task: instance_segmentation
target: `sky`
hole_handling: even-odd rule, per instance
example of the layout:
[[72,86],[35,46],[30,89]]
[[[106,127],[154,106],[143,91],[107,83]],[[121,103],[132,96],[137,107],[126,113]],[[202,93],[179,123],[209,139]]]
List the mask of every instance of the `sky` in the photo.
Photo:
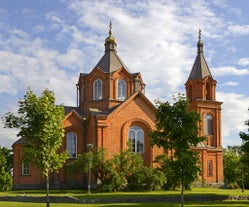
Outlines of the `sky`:
[[[166,101],[172,100],[172,95],[179,93],[185,93],[185,85],[193,65],[197,52],[198,30],[201,29],[204,46],[204,55],[213,77],[217,82],[216,93],[216,100],[223,102],[222,109],[222,134],[223,146],[234,145],[241,145],[241,140],[239,136],[239,131],[248,131],[244,123],[249,117],[249,92],[248,88],[249,76],[249,0],[181,0],[177,1],[169,0],[84,0],[0,0],[0,114],[1,118],[7,112],[16,112],[18,107],[18,100],[22,98],[29,86],[39,97],[44,89],[52,90],[56,96],[57,104],[63,104],[69,106],[76,106],[76,84],[80,73],[89,73],[104,54],[104,42],[109,30],[109,22],[112,21],[112,30],[117,42],[117,52],[132,73],[140,72],[146,85],[145,95],[153,102],[157,98]],[[0,126],[0,146],[9,148],[18,139],[16,135],[17,131],[13,129],[5,129],[1,121]]]

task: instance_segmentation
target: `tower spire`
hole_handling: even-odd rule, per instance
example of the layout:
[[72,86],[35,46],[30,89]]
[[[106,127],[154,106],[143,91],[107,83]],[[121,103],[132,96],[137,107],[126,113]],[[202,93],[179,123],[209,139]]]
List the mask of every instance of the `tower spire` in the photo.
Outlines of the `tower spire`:
[[110,20],[109,27],[109,36],[113,35],[112,34],[112,22]]
[[201,29],[199,29],[199,34],[198,39],[199,37],[199,42],[201,42]]
[[199,29],[198,39],[197,46],[198,50],[197,51],[198,54],[203,53],[203,42],[201,38],[201,29]]
[[105,40],[105,52],[112,51],[116,52],[116,47],[117,43],[116,45],[116,40],[114,36],[112,34],[112,23],[110,20],[109,27],[109,35]]
[[203,44],[204,46],[201,36],[201,32],[200,28],[198,34],[197,51],[197,55],[192,69],[190,74],[189,79],[193,79],[194,80],[199,79],[203,79],[208,76],[212,77],[211,73],[205,59],[203,52]]

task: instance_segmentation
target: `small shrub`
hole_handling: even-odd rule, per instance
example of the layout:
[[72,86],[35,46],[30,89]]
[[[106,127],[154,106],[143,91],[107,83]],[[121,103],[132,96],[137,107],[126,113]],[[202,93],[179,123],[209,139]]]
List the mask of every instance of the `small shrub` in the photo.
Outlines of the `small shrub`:
[[227,183],[226,189],[238,189],[241,187],[236,183],[229,183],[228,185]]

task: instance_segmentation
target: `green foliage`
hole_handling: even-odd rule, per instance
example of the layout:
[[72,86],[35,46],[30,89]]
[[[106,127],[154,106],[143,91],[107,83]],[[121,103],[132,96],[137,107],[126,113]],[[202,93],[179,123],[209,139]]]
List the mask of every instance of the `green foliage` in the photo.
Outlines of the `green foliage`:
[[[151,167],[147,167],[143,165],[143,160],[140,154],[136,154],[129,149],[123,151],[118,155],[116,155],[111,159],[109,161],[112,171],[111,169],[110,177],[115,182],[111,182],[112,186],[116,187],[112,189],[116,191],[118,190],[135,191],[151,190],[160,189],[165,182],[165,176]],[[105,188],[108,188],[110,184],[104,182]]]
[[223,151],[223,161],[224,173],[224,177],[225,183],[230,184],[236,183],[237,182],[241,180],[241,167],[242,169],[241,160],[241,153],[239,149],[241,147],[237,146],[232,146],[234,147],[228,146],[226,150],[225,148]]
[[227,189],[238,189],[241,187],[236,183],[229,183],[226,188]]
[[5,122],[5,127],[16,128],[20,129],[18,136],[24,138],[25,142],[24,155],[23,162],[30,163],[41,169],[44,176],[48,176],[48,173],[51,172],[57,171],[61,168],[64,163],[67,156],[66,152],[58,153],[58,150],[62,144],[62,140],[64,133],[62,126],[62,121],[64,117],[64,110],[62,105],[58,106],[55,105],[55,98],[54,93],[48,90],[44,90],[41,97],[37,97],[29,88],[21,101],[20,99],[19,102],[18,117],[11,113],[7,113],[3,119]]
[[154,162],[157,163],[158,168],[157,166],[158,171],[162,172],[166,177],[166,181],[167,181],[164,185],[164,189],[167,190],[173,190],[180,185],[180,181],[179,178],[175,172],[177,170],[173,160],[172,157],[168,157],[168,155],[164,154],[161,155],[159,155],[156,157]]
[[[246,188],[249,188],[249,119],[245,121],[245,124],[247,128],[247,132],[245,131],[239,133],[239,135],[242,141],[241,150],[241,161],[243,166],[243,170],[244,182]],[[249,112],[249,107],[248,110]]]
[[6,191],[11,189],[12,185],[12,175],[11,177],[10,173],[6,172],[4,169],[4,167],[0,167],[0,191]]
[[156,169],[151,167],[141,166],[141,168],[134,172],[133,173],[129,178],[126,189],[129,191],[140,191],[149,190],[147,191],[156,190],[161,190],[163,185],[165,184],[166,180],[165,174],[160,171],[159,171]]
[[[240,132],[239,135],[242,140],[241,151],[242,149],[242,161],[244,164],[249,166],[249,118],[246,122],[245,120],[245,124],[248,128],[247,129],[248,133],[244,132]],[[249,108],[248,109],[249,111]]]
[[[13,115],[13,113],[7,113],[3,119],[5,123],[5,127],[14,128],[18,128],[19,130],[18,136],[25,140],[24,153],[23,162],[32,164],[40,169],[42,173],[46,178],[47,182],[47,199],[49,200],[48,194],[49,184],[49,172],[57,172],[63,165],[68,156],[66,152],[59,153],[59,149],[62,143],[62,139],[64,136],[64,132],[62,124],[62,120],[64,119],[64,109],[62,105],[58,106],[55,105],[55,98],[54,93],[48,90],[44,90],[41,96],[37,97],[29,88],[23,98],[24,99],[19,100],[18,116]],[[49,206],[49,201],[47,201],[47,206]]]
[[12,151],[4,147],[2,149],[0,146],[0,191],[3,191],[10,190],[12,186],[12,178],[11,174],[12,166],[13,157],[11,152]]
[[[189,155],[188,157],[185,153],[186,156],[181,159],[176,160],[172,157],[170,157],[164,154],[156,157],[154,162],[158,164],[158,171],[163,172],[166,177],[166,181],[167,181],[164,186],[165,191],[166,190],[173,190],[181,184],[182,179],[184,179],[185,183],[185,187],[186,189],[190,189],[191,183],[197,179],[200,172],[200,168],[197,167],[193,169],[188,169],[193,167],[192,166],[194,165],[199,166],[200,162],[198,156],[193,155],[192,153],[196,153],[197,152],[190,151]],[[185,167],[183,170],[182,167],[184,164],[185,163]],[[185,178],[182,178],[182,177],[184,173]],[[188,164],[187,166],[186,164],[187,162]]]
[[0,147],[0,166],[5,168],[4,169],[4,170],[9,173],[11,174],[13,166],[13,157],[12,150],[8,149],[5,147],[1,148],[3,147]]
[[143,160],[140,154],[133,153],[130,149],[122,151],[118,154],[109,159],[106,158],[105,150],[102,148],[98,149],[94,149],[92,152],[86,153],[70,164],[67,167],[68,172],[75,173],[83,172],[87,173],[89,165],[89,159],[91,159],[91,165],[92,173],[96,175],[97,179],[101,181],[101,189],[104,191],[128,191],[126,190],[136,191],[161,189],[161,187],[165,182],[165,176],[161,173],[150,167],[145,167],[143,164]]
[[172,104],[168,102],[164,102],[157,101],[156,120],[156,129],[150,134],[151,140],[152,145],[156,145],[160,147],[163,147],[168,150],[175,149],[175,156],[189,150],[191,146],[194,147],[200,142],[205,139],[202,137],[198,137],[197,134],[199,129],[197,124],[200,120],[199,114],[195,111],[189,111],[189,103],[184,97],[179,95],[178,98],[173,99],[177,102]]
[[89,152],[82,154],[84,155],[79,155],[77,159],[70,163],[66,166],[67,171],[72,174],[75,173],[88,173],[89,165],[89,158],[90,160],[90,165],[92,173],[96,175],[98,180],[99,179],[102,183],[104,181],[106,177],[110,170],[109,169],[108,162],[105,157],[106,155],[104,148],[96,148]]
[[150,133],[151,141],[151,145],[156,145],[163,148],[167,150],[171,150],[174,152],[171,158],[169,166],[174,166],[170,169],[172,169],[175,175],[176,181],[180,181],[182,188],[182,198],[183,196],[184,187],[189,186],[197,179],[199,172],[200,174],[199,157],[197,151],[192,151],[191,148],[196,147],[198,143],[204,140],[204,137],[198,137],[198,123],[200,120],[199,114],[195,111],[189,111],[189,103],[182,95],[178,95],[178,97],[174,99],[175,103],[164,102],[157,101],[156,120],[156,129]]

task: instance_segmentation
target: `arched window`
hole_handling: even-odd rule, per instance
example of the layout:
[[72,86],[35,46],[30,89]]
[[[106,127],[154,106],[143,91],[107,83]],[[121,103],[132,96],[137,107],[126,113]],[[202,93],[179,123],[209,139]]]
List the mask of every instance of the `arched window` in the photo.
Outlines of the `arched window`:
[[75,133],[73,132],[69,132],[68,134],[67,132],[66,139],[66,149],[68,153],[71,158],[76,158],[77,156],[77,137]]
[[204,117],[204,134],[207,135],[211,135],[213,134],[212,125],[213,119],[211,115],[207,114],[205,114]]
[[208,165],[207,168],[207,176],[211,177],[213,175],[213,171],[212,160],[208,160],[207,165]]
[[142,153],[140,154],[144,153],[144,132],[140,127],[136,126],[132,126],[129,130],[128,137],[129,135],[128,139],[131,145],[131,148],[133,152],[138,153]]
[[123,80],[118,80],[118,99],[120,100],[124,100],[126,97],[126,82]]
[[99,80],[95,80],[93,84],[93,99],[96,100],[102,99],[102,80],[98,79]]

